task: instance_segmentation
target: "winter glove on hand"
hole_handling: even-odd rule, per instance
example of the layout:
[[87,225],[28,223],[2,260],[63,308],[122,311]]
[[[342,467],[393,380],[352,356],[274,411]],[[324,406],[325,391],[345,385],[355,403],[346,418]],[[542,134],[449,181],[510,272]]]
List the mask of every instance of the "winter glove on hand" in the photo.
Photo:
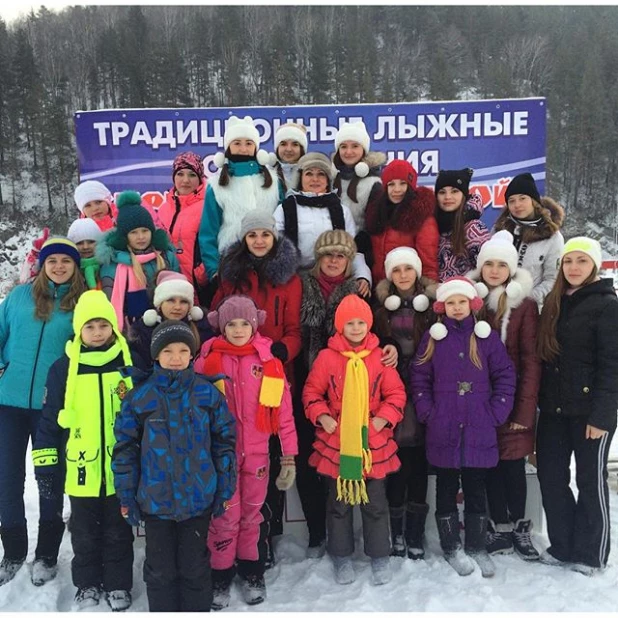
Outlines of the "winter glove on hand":
[[39,494],[41,497],[47,500],[52,500],[57,497],[56,487],[55,480],[54,476],[49,474],[37,476],[37,482]]
[[141,514],[138,506],[135,500],[131,500],[125,505],[121,506],[121,514],[125,520],[128,524],[135,527],[139,526],[141,519]]
[[282,491],[286,491],[290,489],[295,481],[296,473],[296,468],[293,456],[283,456],[281,459],[281,470],[275,482],[277,488]]
[[274,357],[278,358],[282,363],[286,363],[288,359],[288,352],[287,348],[285,344],[281,342],[273,342],[270,350]]
[[215,494],[212,506],[212,517],[214,518],[222,516],[225,512],[226,508],[226,501],[222,500],[219,495]]

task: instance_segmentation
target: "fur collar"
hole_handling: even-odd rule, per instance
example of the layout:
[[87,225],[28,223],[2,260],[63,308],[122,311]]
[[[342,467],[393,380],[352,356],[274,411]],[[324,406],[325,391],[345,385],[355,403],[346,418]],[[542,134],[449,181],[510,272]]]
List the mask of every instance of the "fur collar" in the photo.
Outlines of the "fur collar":
[[392,283],[387,279],[383,279],[376,285],[374,294],[376,299],[378,300],[381,305],[384,305],[384,301],[391,295],[395,292],[391,289]]
[[[511,282],[517,283],[521,288],[521,293],[516,296],[507,296],[507,306],[508,310],[518,308],[523,302],[525,298],[529,297],[534,286],[532,277],[528,271],[520,267],[516,271],[515,275],[511,278]],[[484,301],[488,309],[496,313],[498,308],[498,302],[503,292],[505,292],[507,286],[502,285],[490,290]],[[469,272],[466,276],[474,282],[480,282],[480,268]]]
[[355,279],[351,278],[346,280],[334,290],[327,303],[321,293],[317,279],[309,271],[305,271],[300,274],[303,287],[303,302],[301,308],[301,324],[310,328],[323,330],[329,325],[325,324],[328,316],[327,311],[328,307],[336,307],[345,295],[357,293],[357,284]]
[[[520,227],[522,242],[526,244],[548,239],[561,229],[564,218],[564,210],[556,201],[544,195],[541,199],[541,208],[539,214],[542,220],[538,225],[534,226],[521,225]],[[514,234],[514,230],[518,227],[517,223],[510,218],[508,208],[505,207],[496,222],[494,227],[496,231],[506,230]]]
[[[435,207],[435,197],[433,192],[429,187],[418,186],[416,190],[416,197],[412,200],[404,199],[404,201],[394,207],[390,220],[399,231],[406,233],[413,233],[418,231],[425,220],[429,217],[434,215]],[[375,222],[378,218],[377,210],[384,207],[388,201],[388,197],[386,187],[378,199],[372,200],[367,206],[366,213],[367,231],[371,234],[376,232],[370,229],[370,222]]]
[[356,175],[355,167],[361,163],[365,164],[369,169],[368,176],[379,176],[380,172],[380,167],[385,163],[387,158],[384,153],[375,151],[370,151],[354,166],[342,166],[341,168],[337,168],[334,164],[334,159],[337,153],[336,152],[331,155],[331,159],[335,168],[340,174],[342,179],[349,180]]
[[[284,285],[295,275],[298,269],[300,259],[298,250],[288,238],[281,236],[278,241],[276,250],[273,256],[266,262],[263,273],[267,282],[275,286]],[[233,282],[239,280],[241,273],[254,269],[247,250],[239,252],[240,259],[232,260],[223,260],[221,267],[221,276],[223,280]],[[226,253],[237,252],[243,241],[239,241],[228,249]]]

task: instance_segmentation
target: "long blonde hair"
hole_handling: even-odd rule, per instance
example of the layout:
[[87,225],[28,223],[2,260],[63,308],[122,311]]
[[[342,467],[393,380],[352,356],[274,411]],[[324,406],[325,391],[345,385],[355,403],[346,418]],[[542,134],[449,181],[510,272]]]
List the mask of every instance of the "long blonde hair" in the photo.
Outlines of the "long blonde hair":
[[[54,298],[50,290],[49,285],[50,280],[45,272],[44,263],[32,284],[32,293],[35,305],[35,318],[45,322],[49,320],[54,310]],[[88,289],[82,273],[76,263],[73,274],[67,282],[69,285],[69,290],[62,298],[60,304],[60,311],[70,312],[73,311],[81,294]]]
[[[148,283],[146,275],[141,264],[137,258],[131,247],[127,245],[127,249],[131,257],[132,268],[135,277],[140,284],[146,289]],[[155,249],[156,257],[156,274],[161,270],[167,269],[167,265],[163,257],[161,252]]]
[[[483,367],[478,352],[478,345],[476,337],[473,331],[470,337],[469,348],[469,357],[472,363],[481,371]],[[434,355],[436,342],[434,338],[430,336],[427,347],[423,355],[417,359],[416,364],[419,365],[429,362]],[[441,318],[437,321],[441,323]]]

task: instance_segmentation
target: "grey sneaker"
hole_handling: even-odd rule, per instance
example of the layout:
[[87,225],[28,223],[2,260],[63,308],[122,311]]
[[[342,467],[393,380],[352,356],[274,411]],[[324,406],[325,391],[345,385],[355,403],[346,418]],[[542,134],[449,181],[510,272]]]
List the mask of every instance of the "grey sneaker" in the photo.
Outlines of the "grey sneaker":
[[382,558],[375,558],[371,559],[371,565],[374,585],[382,585],[390,582],[392,578],[392,574],[389,557],[384,557]]

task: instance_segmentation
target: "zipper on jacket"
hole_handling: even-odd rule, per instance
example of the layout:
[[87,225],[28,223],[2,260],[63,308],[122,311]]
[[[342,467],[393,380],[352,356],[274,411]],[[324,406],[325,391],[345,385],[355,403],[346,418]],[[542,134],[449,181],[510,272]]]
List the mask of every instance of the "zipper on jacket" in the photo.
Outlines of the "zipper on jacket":
[[44,331],[47,322],[43,322],[40,334],[36,352],[35,359],[33,366],[31,382],[29,394],[29,403],[28,408],[32,410],[32,398],[37,365]]
[[280,300],[279,295],[275,295],[274,308],[274,314],[275,318],[274,325],[278,327],[279,319],[278,321],[279,308]]
[[106,450],[105,433],[105,422],[103,385],[102,374],[98,372],[99,390],[100,414],[101,451],[101,489],[104,497],[106,494],[105,463]]

